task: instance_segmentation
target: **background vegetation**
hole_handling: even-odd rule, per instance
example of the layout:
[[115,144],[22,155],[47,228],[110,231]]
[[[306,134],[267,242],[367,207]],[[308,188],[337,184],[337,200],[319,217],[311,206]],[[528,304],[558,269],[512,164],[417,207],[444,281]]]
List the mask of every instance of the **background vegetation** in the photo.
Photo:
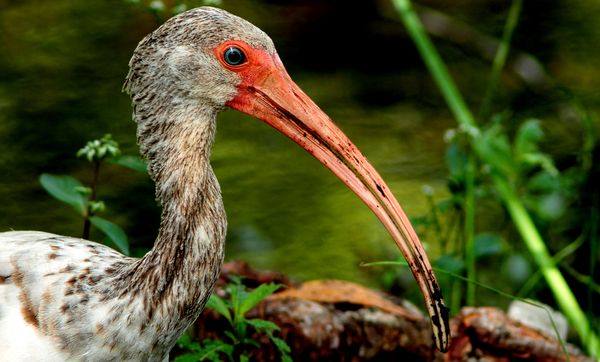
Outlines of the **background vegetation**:
[[[499,171],[529,215],[592,326],[598,331],[597,275],[599,210],[598,121],[600,106],[600,71],[596,64],[600,50],[600,4],[579,0],[526,1],[517,9],[512,1],[420,1],[414,4],[478,126],[479,149],[472,146],[473,129],[459,126],[432,78],[391,2],[381,0],[350,6],[331,1],[223,1],[218,5],[251,21],[271,35],[290,74],[350,136],[382,174],[416,224],[436,264],[515,295],[533,298],[556,306],[554,298],[506,207],[502,189],[493,180]],[[82,222],[75,212],[51,199],[37,182],[40,173],[71,174],[90,183],[94,173],[88,164],[74,155],[87,141],[111,132],[125,154],[136,154],[135,125],[130,120],[129,100],[120,90],[129,58],[138,41],[172,13],[202,2],[154,2],[112,0],[100,2],[59,1],[0,1],[0,201],[0,229],[35,229],[80,236]],[[361,261],[396,259],[398,254],[382,227],[361,203],[321,166],[286,139],[259,122],[233,111],[222,114],[212,161],[223,190],[230,223],[227,257],[247,259],[257,267],[277,270],[301,279],[325,277],[360,280],[419,298],[412,278],[404,271],[358,267]],[[151,245],[158,227],[159,209],[155,206],[152,183],[142,174],[109,165],[102,170],[97,194],[106,204],[105,216],[127,230],[132,255],[140,255]],[[448,278],[444,289],[454,311],[466,304],[506,305],[509,300]],[[498,44],[505,45],[506,59],[498,64]],[[92,239],[102,241],[104,236],[93,230]]]

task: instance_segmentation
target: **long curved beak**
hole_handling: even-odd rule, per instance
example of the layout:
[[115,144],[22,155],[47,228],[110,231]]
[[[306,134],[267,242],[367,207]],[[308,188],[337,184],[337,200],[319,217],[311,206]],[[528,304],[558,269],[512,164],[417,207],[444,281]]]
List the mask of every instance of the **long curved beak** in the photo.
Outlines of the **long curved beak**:
[[441,351],[447,351],[449,336],[448,311],[443,301],[441,292],[427,256],[419,239],[406,215],[382,178],[350,140],[332,121],[290,78],[277,54],[273,54],[272,70],[268,72],[262,72],[250,81],[243,80],[238,87],[240,92],[228,105],[233,108],[258,118],[284,134],[303,148],[336,174],[351,190],[357,194],[379,219],[391,235],[404,256],[422,292],[431,320],[434,340],[437,348]]

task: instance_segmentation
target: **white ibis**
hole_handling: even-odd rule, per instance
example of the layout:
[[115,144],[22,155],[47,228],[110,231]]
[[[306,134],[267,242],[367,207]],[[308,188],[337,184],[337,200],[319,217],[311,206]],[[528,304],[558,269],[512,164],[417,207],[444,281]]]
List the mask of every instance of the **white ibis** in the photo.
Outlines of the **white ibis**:
[[218,113],[227,106],[251,115],[267,123],[301,146],[331,170],[366,203],[387,229],[401,250],[422,291],[432,322],[434,343],[441,350],[446,350],[449,334],[446,308],[426,254],[410,223],[386,184],[355,146],[289,77],[269,37],[247,21],[219,9],[202,7],[181,14],[171,19],[140,42],[133,55],[124,89],[131,95],[140,149],[148,161],[150,174],[156,184],[157,198],[163,209],[160,230],[152,249],[141,259],[126,257],[107,247],[90,241],[41,232],[25,231],[0,233],[0,360],[8,361],[164,361],[180,336],[198,316],[211,293],[223,261],[226,219],[219,186],[209,162]]

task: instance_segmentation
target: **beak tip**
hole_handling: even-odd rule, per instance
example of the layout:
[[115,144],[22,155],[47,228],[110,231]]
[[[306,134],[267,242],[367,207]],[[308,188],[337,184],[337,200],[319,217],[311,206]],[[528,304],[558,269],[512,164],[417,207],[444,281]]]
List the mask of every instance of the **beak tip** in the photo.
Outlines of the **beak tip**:
[[442,299],[438,299],[433,302],[432,309],[436,312],[431,314],[431,321],[433,336],[434,341],[436,346],[439,351],[444,353],[448,351],[450,337],[449,320],[449,308],[444,304]]

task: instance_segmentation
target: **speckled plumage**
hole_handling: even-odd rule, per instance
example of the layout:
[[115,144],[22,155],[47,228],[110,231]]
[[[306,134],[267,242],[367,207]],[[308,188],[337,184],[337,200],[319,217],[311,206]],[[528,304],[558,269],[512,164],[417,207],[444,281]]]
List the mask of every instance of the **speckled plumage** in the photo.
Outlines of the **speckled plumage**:
[[210,51],[216,44],[232,37],[274,54],[272,42],[262,31],[242,19],[221,10],[206,7],[192,10],[173,18],[140,42],[130,62],[130,69],[124,89],[131,95],[141,152],[147,158],[151,177],[155,180],[157,198],[163,209],[160,231],[153,249],[141,259],[128,258],[105,246],[85,240],[32,231],[0,233],[0,361],[160,361],[168,359],[168,353],[184,330],[197,318],[212,290],[222,264],[226,222],[219,186],[208,161],[216,126],[216,115],[235,94],[239,76],[223,69]]

